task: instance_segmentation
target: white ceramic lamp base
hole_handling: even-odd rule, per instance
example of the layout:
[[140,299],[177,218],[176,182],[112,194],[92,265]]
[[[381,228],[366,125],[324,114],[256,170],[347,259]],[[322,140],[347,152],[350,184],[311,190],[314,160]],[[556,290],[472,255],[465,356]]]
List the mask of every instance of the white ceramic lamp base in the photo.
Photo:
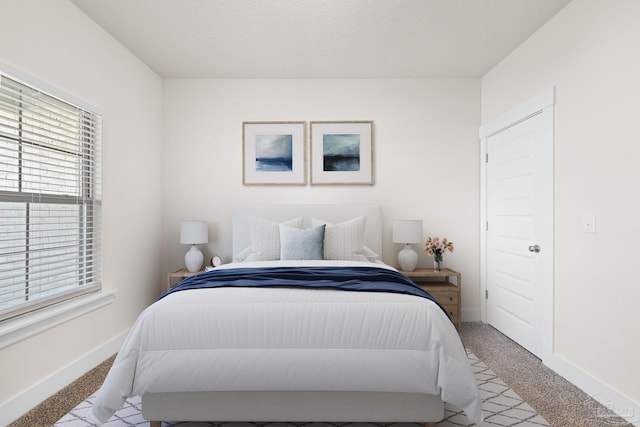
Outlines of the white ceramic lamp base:
[[399,266],[401,271],[414,271],[416,268],[418,259],[418,255],[416,251],[412,248],[410,244],[406,244],[397,256]]
[[185,255],[185,266],[189,272],[196,272],[200,270],[202,266],[203,262],[203,253],[195,246],[197,245],[192,245],[189,251]]

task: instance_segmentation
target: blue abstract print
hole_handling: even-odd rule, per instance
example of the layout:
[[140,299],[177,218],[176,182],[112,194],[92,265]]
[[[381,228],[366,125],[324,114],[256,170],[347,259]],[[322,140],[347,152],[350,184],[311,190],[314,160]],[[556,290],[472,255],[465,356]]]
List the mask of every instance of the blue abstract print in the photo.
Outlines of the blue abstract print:
[[360,134],[323,134],[323,171],[360,171]]
[[292,153],[293,141],[293,135],[256,135],[256,171],[263,172],[289,172],[293,170],[293,157]]

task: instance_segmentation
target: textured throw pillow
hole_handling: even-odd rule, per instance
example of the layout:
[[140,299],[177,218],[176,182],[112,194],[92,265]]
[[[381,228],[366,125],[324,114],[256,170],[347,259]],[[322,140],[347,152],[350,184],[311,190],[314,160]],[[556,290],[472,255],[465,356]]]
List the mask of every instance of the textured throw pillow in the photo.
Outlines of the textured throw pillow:
[[[245,259],[245,261],[271,261],[280,259],[280,238],[279,223],[253,216],[249,218],[251,242],[251,253]],[[303,217],[282,222],[282,224],[295,228],[302,228],[303,222]]]
[[280,223],[280,243],[281,247],[280,256],[280,260],[322,260],[324,255],[324,243],[325,225],[323,224],[316,227],[305,229],[292,228]]
[[251,245],[238,253],[233,257],[233,261],[236,262],[242,262],[246,261],[246,258],[251,255],[252,251]]
[[363,247],[363,254],[367,259],[368,261],[372,262],[376,262],[381,260],[380,256],[371,249],[365,245]]
[[363,255],[364,235],[366,220],[366,216],[361,216],[356,218],[336,224],[332,224],[325,221],[313,218],[311,223],[314,227],[322,224],[326,224],[324,246],[324,260],[344,260],[367,261],[367,258]]

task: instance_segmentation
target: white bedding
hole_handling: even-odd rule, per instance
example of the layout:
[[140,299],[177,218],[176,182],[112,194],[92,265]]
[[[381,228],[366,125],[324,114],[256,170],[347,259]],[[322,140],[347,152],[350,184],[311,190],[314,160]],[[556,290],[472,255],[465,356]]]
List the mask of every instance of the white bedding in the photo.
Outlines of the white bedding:
[[[128,396],[150,393],[200,391],[372,391],[419,393],[441,395],[443,400],[464,409],[470,421],[481,421],[481,405],[474,377],[455,327],[436,304],[424,298],[392,293],[280,288],[215,288],[176,292],[156,302],[139,316],[97,396],[89,417],[95,423],[105,422],[123,403]],[[257,267],[268,265],[301,265],[301,262],[274,261],[267,263],[228,264],[220,268]],[[303,265],[374,265],[365,262],[303,261]],[[379,262],[378,267],[393,269]]]

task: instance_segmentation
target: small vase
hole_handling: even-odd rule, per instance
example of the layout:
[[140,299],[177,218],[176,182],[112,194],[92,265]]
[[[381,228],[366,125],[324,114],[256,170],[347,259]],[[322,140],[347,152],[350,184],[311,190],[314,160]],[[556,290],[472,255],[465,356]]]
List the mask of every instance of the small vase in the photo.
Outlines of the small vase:
[[435,272],[437,272],[441,271],[441,261],[439,260],[434,260],[434,268],[433,268]]

